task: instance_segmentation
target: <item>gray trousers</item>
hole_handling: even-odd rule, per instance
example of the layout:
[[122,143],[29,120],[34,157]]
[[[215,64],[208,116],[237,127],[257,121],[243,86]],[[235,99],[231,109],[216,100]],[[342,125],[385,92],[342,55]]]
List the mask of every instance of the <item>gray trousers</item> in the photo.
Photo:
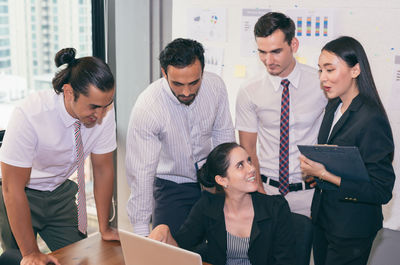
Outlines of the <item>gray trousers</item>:
[[[33,229],[35,237],[38,232],[41,237],[46,243],[50,250],[53,251],[80,240],[87,237],[79,232],[77,226],[77,209],[75,196],[78,190],[76,182],[68,180],[53,191],[40,191],[26,188],[25,191],[28,199],[31,215]],[[14,249],[19,249],[12,232],[8,220],[6,209],[4,203],[2,189],[0,189],[0,237],[3,250]]]

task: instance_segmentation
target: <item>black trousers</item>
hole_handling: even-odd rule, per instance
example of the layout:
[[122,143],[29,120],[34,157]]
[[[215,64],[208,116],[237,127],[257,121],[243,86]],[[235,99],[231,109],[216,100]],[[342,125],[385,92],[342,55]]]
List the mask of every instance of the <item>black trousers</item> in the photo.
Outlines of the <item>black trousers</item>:
[[197,183],[190,183],[178,184],[174,182],[158,178],[155,178],[153,195],[155,200],[154,211],[152,217],[153,228],[160,224],[165,224],[169,226],[172,235],[174,236],[186,219],[196,201],[197,202],[201,195],[200,185]]
[[362,238],[345,238],[334,236],[328,231],[317,225],[314,225],[313,255],[315,265],[365,265],[367,264],[373,242],[376,234],[370,237]]
[[19,265],[22,259],[22,256],[19,250],[15,249],[10,249],[6,251],[0,256],[0,265]]
[[295,246],[296,256],[296,265],[310,265],[310,259],[313,237],[313,227],[312,222],[310,218],[303,215],[292,212],[292,220],[294,228],[296,242]]

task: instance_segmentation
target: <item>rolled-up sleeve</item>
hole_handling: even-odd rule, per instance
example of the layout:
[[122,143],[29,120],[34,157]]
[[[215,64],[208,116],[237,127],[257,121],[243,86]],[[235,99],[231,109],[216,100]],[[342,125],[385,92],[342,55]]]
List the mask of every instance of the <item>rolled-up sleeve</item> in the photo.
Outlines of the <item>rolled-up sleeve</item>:
[[130,221],[132,223],[135,233],[145,236],[149,235],[149,227],[150,219],[153,208],[153,202],[152,189],[160,154],[161,147],[161,143],[158,138],[158,130],[159,126],[156,121],[145,109],[138,107],[134,107],[131,114],[127,135],[126,158],[126,174],[131,193],[127,205],[127,210]]

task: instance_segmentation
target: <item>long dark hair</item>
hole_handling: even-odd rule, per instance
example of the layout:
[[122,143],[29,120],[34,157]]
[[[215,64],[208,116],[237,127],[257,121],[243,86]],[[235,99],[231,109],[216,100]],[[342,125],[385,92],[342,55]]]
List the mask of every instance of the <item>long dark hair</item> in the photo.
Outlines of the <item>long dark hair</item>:
[[231,151],[237,147],[242,147],[233,141],[229,143],[224,143],[219,145],[213,149],[207,157],[206,162],[197,173],[198,180],[203,186],[208,187],[216,187],[216,191],[223,191],[222,187],[215,181],[215,176],[219,175],[222,177],[226,177],[227,170],[230,164],[230,155]]
[[360,73],[356,79],[357,87],[358,85],[359,94],[367,103],[372,104],[378,107],[380,111],[387,116],[383,105],[380,99],[372,74],[368,60],[367,56],[364,49],[360,43],[355,39],[351,37],[347,36],[343,36],[338,38],[327,43],[322,49],[322,51],[327,51],[333,53],[339,57],[346,62],[349,67],[354,67],[358,62],[360,69]]
[[55,65],[58,67],[65,65],[67,66],[56,74],[52,81],[53,87],[57,94],[62,93],[64,84],[70,84],[73,89],[74,95],[74,99],[77,100],[80,94],[87,96],[88,94],[88,89],[89,85],[92,85],[104,92],[111,91],[114,87],[114,77],[108,65],[100,59],[92,56],[75,59],[76,50],[73,48],[65,48],[59,51],[58,51],[55,57]]

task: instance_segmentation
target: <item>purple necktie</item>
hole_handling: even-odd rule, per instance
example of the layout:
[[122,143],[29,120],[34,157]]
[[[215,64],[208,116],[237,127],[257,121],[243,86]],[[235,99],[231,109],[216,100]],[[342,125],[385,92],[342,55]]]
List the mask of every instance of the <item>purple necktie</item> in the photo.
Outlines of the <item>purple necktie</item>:
[[77,173],[78,185],[78,229],[81,233],[86,234],[87,228],[87,218],[86,205],[85,186],[84,163],[84,153],[80,127],[82,126],[79,120],[74,123],[74,132],[76,148],[76,160],[78,167]]
[[283,88],[281,102],[280,130],[280,138],[279,161],[279,191],[284,197],[289,191],[289,119],[290,105],[289,86],[290,82],[286,79],[284,79],[280,82]]

